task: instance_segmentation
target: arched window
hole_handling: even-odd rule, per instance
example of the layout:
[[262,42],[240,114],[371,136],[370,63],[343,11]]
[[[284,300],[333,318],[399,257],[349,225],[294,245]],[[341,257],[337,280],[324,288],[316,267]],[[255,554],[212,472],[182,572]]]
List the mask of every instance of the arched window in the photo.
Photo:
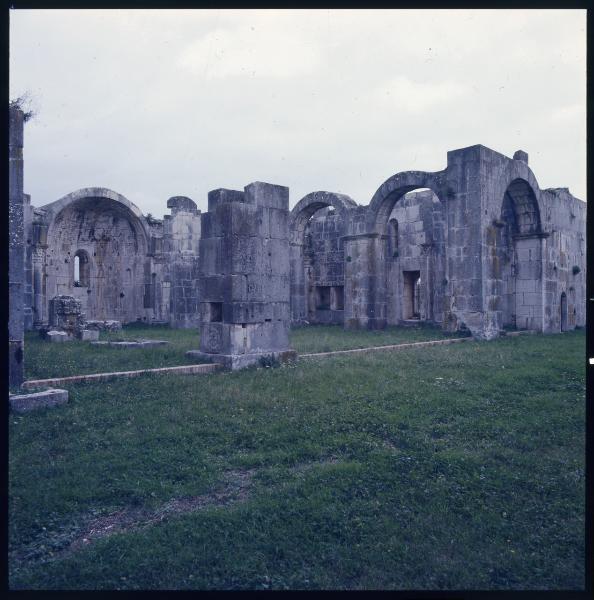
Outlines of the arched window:
[[389,226],[388,230],[389,234],[389,251],[392,258],[397,258],[399,254],[398,239],[398,220],[394,218],[389,220]]
[[89,287],[90,283],[90,268],[89,257],[86,251],[82,250],[78,250],[75,254],[74,259],[74,287]]

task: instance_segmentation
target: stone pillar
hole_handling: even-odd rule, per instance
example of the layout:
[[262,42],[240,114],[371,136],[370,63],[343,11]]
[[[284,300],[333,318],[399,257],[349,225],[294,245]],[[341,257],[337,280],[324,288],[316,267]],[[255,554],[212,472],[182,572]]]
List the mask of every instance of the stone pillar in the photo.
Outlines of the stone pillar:
[[289,247],[290,253],[290,285],[291,293],[290,297],[291,307],[291,321],[297,324],[307,319],[307,294],[304,262],[303,243],[291,242]]
[[488,339],[499,335],[499,330],[491,311],[486,311],[484,304],[486,282],[483,273],[483,233],[487,217],[483,215],[482,207],[485,194],[484,181],[489,170],[489,166],[483,155],[486,150],[480,145],[448,152],[448,181],[455,183],[455,188],[445,201],[448,205],[446,209],[447,219],[447,259],[446,274],[448,289],[444,318],[444,328],[447,332],[467,327],[475,337]]
[[344,307],[345,329],[381,329],[386,327],[387,321],[386,317],[385,254],[385,236],[373,233],[344,236],[345,272]]
[[9,112],[9,324],[9,383],[10,387],[19,386],[23,382],[24,374],[24,259],[25,254],[24,235],[23,149],[24,127],[24,112],[17,108],[10,107]]
[[290,279],[288,225],[288,187],[256,182],[247,186],[243,192],[221,189],[210,192],[208,198],[208,212],[203,217],[199,257],[200,337],[200,352],[190,351],[188,355],[218,362],[233,370],[272,360],[284,361],[297,356],[289,347],[290,307]]
[[33,294],[33,327],[38,328],[48,323],[47,322],[45,290],[43,285],[45,273],[45,268],[44,264],[45,258],[45,252],[47,248],[47,233],[48,227],[44,224],[35,224],[33,227],[33,247],[31,255],[32,264]]

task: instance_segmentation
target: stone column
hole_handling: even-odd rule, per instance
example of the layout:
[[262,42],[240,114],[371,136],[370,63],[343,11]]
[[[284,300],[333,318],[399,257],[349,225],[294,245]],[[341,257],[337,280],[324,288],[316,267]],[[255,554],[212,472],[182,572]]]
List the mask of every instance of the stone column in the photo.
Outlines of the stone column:
[[288,188],[256,181],[244,188],[244,192],[220,189],[209,193],[208,213],[204,214],[199,256],[200,352],[190,351],[187,355],[212,360],[234,370],[264,361],[277,360],[283,361],[295,357],[295,352],[289,349],[290,303],[290,281],[288,226]]
[[289,247],[290,253],[290,267],[291,277],[290,282],[291,295],[290,299],[291,305],[291,321],[297,324],[307,319],[307,297],[303,249],[303,243],[291,242]]
[[45,307],[46,303],[45,292],[43,288],[43,284],[45,273],[45,252],[47,248],[47,225],[39,223],[33,226],[33,248],[31,253],[33,282],[33,305],[34,309],[33,322],[33,327],[38,328],[48,323]]
[[25,250],[24,241],[24,228],[23,155],[24,121],[24,112],[17,108],[10,107],[9,112],[9,325],[9,383],[10,387],[19,386],[23,382],[24,374],[24,255]]

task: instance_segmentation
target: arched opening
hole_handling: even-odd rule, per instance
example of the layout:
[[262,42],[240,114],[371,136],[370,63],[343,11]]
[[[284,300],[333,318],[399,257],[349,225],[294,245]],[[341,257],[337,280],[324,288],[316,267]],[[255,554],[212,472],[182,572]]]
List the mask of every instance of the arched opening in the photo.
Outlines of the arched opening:
[[291,258],[291,304],[292,322],[297,323],[313,323],[344,324],[344,260],[343,237],[346,232],[346,211],[357,204],[347,196],[326,192],[315,192],[304,197],[292,210],[290,220]]
[[77,250],[74,256],[74,287],[90,287],[90,265],[89,256],[87,252],[83,250]]
[[[55,214],[48,228],[48,258],[61,257],[59,261],[54,259],[54,267],[49,271],[44,302],[59,294],[73,295],[80,300],[87,319],[114,319],[126,322],[134,321],[137,316],[137,308],[142,306],[142,285],[147,249],[146,232],[142,216],[137,215],[135,207],[124,198],[112,192],[90,189],[87,197],[81,190],[47,206],[47,212]],[[73,257],[65,264],[63,256]]]
[[560,329],[562,333],[568,330],[568,312],[567,297],[565,292],[562,292],[560,300],[560,309],[561,313],[560,318]]
[[490,252],[488,256],[489,265],[490,304],[493,311],[501,311],[501,323],[504,329],[542,330],[543,315],[542,296],[542,272],[541,223],[537,200],[533,190],[525,180],[517,179],[512,181],[506,190],[502,201],[500,218],[495,220],[488,228],[487,241]]
[[385,222],[383,226],[385,245],[383,267],[385,279],[386,301],[386,318],[388,324],[408,324],[413,321],[439,323],[443,323],[445,289],[444,285],[446,264],[446,250],[445,239],[446,233],[444,207],[436,193],[428,188],[419,188],[387,198],[388,208],[383,207]]

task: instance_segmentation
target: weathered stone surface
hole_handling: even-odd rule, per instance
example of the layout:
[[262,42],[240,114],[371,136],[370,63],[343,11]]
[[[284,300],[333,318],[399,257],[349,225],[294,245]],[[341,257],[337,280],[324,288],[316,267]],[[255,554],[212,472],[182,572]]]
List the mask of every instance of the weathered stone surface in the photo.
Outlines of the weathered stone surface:
[[277,363],[283,364],[297,360],[298,356],[297,352],[293,350],[288,350],[276,352],[252,353],[231,355],[229,354],[215,354],[194,350],[186,352],[186,357],[198,360],[207,360],[222,365],[225,369],[232,370],[239,370],[251,366],[270,367]]
[[68,295],[60,295],[51,299],[49,303],[49,323],[50,327],[67,332],[69,337],[72,337],[85,327],[85,316],[83,312],[80,300]]
[[112,320],[99,321],[97,320],[90,320],[85,322],[85,329],[90,330],[102,331],[106,331],[113,332],[122,330],[122,324],[120,321]]
[[68,402],[68,391],[61,389],[49,389],[39,392],[21,394],[9,395],[9,403],[12,410],[16,412],[28,412],[40,408],[53,407],[64,404]]
[[9,222],[9,315],[8,322],[9,344],[8,350],[9,356],[9,386],[19,386],[23,380],[24,368],[24,356],[25,274],[25,225],[23,179],[24,174],[23,155],[24,115],[23,111],[11,105],[9,112]]
[[290,355],[288,334],[290,317],[288,202],[288,188],[258,182],[247,186],[243,193],[230,190],[215,190],[209,194],[209,211],[204,217],[205,226],[200,244],[200,351],[193,351],[189,356],[212,360],[232,369],[242,368],[271,356],[281,357]]
[[164,374],[203,375],[211,373],[221,368],[218,364],[194,364],[180,366],[138,370],[130,371],[120,371],[63,377],[41,380],[30,380],[23,383],[22,388],[33,388],[48,385],[63,385],[86,382],[94,383],[122,378],[133,378],[148,374]]
[[45,334],[45,338],[50,342],[55,343],[61,343],[69,341],[73,339],[67,332],[63,331],[54,330],[50,330]]
[[[202,216],[191,198],[175,195],[166,202],[171,213],[160,220],[143,214],[122,195],[104,188],[84,188],[40,208],[33,207],[22,191],[22,124],[11,115],[10,194],[10,346],[12,373],[22,372],[22,337],[18,332],[19,323],[40,328],[60,320],[51,314],[50,299],[63,296],[75,297],[90,322],[85,329],[97,329],[93,322],[167,322],[176,327],[207,327],[209,348],[217,347],[216,339],[242,352],[264,333],[256,326],[269,322],[286,322],[289,309],[291,322],[344,323],[344,327],[380,328],[405,321],[434,322],[449,331],[470,329],[477,338],[490,339],[511,328],[555,332],[584,326],[586,298],[585,203],[571,195],[567,187],[541,190],[528,164],[528,154],[520,149],[510,158],[480,145],[448,151],[446,168],[438,172],[408,171],[393,174],[379,187],[367,206],[359,206],[346,195],[320,191],[306,195],[288,214],[288,189],[256,181],[242,191],[219,189],[208,193],[209,212]],[[230,326],[243,325],[249,331],[237,332]],[[27,239],[26,251],[18,244]]]
[[99,340],[99,330],[93,329],[84,329],[79,331],[77,337],[82,341],[89,341],[93,342]]
[[91,341],[92,345],[113,347],[116,348],[147,348],[168,345],[170,342],[163,340],[154,340],[136,340],[114,341]]

